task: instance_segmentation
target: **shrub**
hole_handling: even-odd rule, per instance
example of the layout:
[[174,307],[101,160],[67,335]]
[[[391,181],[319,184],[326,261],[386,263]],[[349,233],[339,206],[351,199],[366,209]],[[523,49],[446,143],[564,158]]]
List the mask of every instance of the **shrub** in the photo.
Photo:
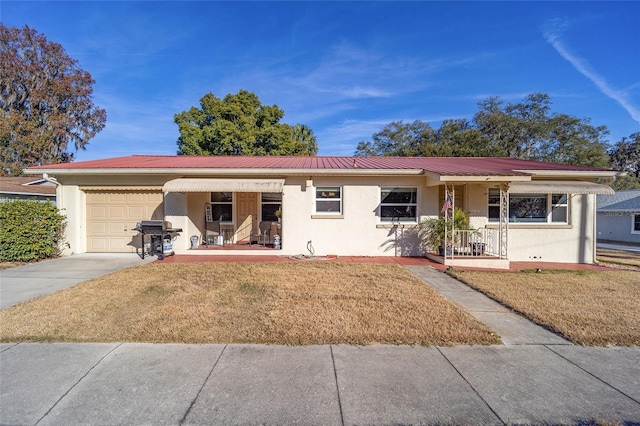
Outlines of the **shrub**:
[[[426,248],[436,251],[439,246],[445,246],[445,233],[447,236],[447,243],[451,243],[451,217],[447,221],[444,216],[440,216],[437,218],[432,218],[422,221],[419,225],[419,234],[422,241]],[[463,210],[456,208],[453,215],[453,225],[455,230],[474,230],[474,228],[470,226],[469,218]]]
[[56,257],[60,255],[66,217],[60,213],[57,207],[49,202],[41,202],[29,200],[12,200],[0,204],[0,261],[12,261],[27,262]]

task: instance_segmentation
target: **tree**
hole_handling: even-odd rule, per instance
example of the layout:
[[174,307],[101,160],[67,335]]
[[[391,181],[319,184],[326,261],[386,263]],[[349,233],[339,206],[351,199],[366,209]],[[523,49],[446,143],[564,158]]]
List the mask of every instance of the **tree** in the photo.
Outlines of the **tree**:
[[500,98],[490,98],[477,104],[480,109],[474,117],[475,126],[490,142],[490,150],[493,156],[507,156],[511,157],[597,167],[606,167],[608,163],[605,137],[609,133],[606,126],[592,126],[587,118],[582,119],[562,113],[550,113],[551,100],[548,94],[535,93],[527,96],[522,102],[504,105]]
[[589,119],[582,119],[564,114],[555,114],[548,121],[549,132],[543,140],[539,142],[535,158],[539,160],[556,162],[575,165],[583,165],[606,168],[609,164],[609,159],[606,149],[608,144],[605,139],[609,132],[606,126],[592,126]]
[[484,136],[472,123],[465,119],[451,119],[443,121],[436,134],[437,150],[434,150],[435,156],[466,157],[482,157],[491,156],[491,148],[489,144],[489,139]]
[[622,177],[617,179],[613,186],[615,190],[640,189],[640,132],[630,134],[629,138],[624,137],[614,145],[614,146],[609,152],[612,167],[627,172],[627,176]]
[[89,73],[81,69],[77,61],[68,56],[61,45],[47,40],[45,36],[27,26],[23,28],[6,27],[0,23],[0,175],[20,175],[23,168],[34,165],[52,164],[72,161],[74,154],[68,149],[85,149],[90,139],[105,127],[106,111],[95,106],[92,99],[92,86],[95,82]]
[[589,119],[550,112],[551,100],[547,94],[535,93],[526,97],[522,102],[505,104],[499,97],[490,97],[478,103],[479,109],[471,122],[465,119],[454,119],[444,120],[438,130],[434,131],[429,125],[418,120],[410,124],[395,122],[388,124],[379,132],[374,134],[372,142],[365,141],[358,143],[355,155],[445,156],[460,157],[508,157],[557,162],[598,167],[607,167],[608,161],[605,138],[608,133],[606,126],[592,126]]
[[503,102],[497,97],[491,97],[478,103],[480,109],[474,117],[475,124],[482,134],[489,139],[492,152],[497,156],[505,156],[517,158],[532,159],[537,157],[537,146],[545,137],[548,132],[548,112],[550,108],[550,98],[547,94],[534,93],[526,97],[524,102],[503,106]]
[[419,120],[409,123],[405,123],[402,121],[395,121],[388,124],[380,131],[374,134],[372,142],[367,141],[363,141],[358,144],[355,153],[356,156],[398,156],[403,157],[412,156],[429,155],[430,150],[434,148],[435,132],[429,124]]
[[292,130],[292,139],[296,147],[302,150],[302,153],[298,155],[306,155],[307,152],[317,153],[318,148],[315,136],[312,130],[308,126],[301,124],[296,124]]
[[229,94],[221,100],[209,92],[200,99],[200,108],[193,107],[189,110],[175,115],[174,120],[178,126],[180,134],[178,141],[178,155],[316,155],[317,145],[310,129],[306,126],[297,128],[279,122],[285,114],[277,105],[267,106],[263,105],[255,94],[241,89],[236,95]]

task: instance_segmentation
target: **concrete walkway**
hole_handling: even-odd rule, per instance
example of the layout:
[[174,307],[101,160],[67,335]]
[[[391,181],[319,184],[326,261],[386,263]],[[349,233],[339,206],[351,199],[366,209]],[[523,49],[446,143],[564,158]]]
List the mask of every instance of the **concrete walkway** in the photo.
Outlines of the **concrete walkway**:
[[[78,344],[60,343],[0,343],[0,425],[194,424],[454,424],[590,424],[603,421],[640,425],[640,348],[589,348],[576,346],[526,320],[493,301],[430,266],[419,263],[405,267],[452,301],[499,333],[505,345],[441,347],[320,345],[316,346],[216,345],[109,343]],[[60,280],[60,284],[86,279],[125,267],[121,260],[106,261],[103,256],[75,257],[86,269],[59,261],[39,263],[43,269],[16,268],[2,273],[3,300],[6,272],[20,270],[16,278],[32,284]],[[131,265],[143,262],[133,255]]]
[[554,345],[567,345],[571,343],[557,335],[535,324],[515,313],[481,293],[453,278],[429,266],[404,266],[410,271],[449,300],[460,307],[496,332],[501,338],[505,345],[529,345],[533,344]]

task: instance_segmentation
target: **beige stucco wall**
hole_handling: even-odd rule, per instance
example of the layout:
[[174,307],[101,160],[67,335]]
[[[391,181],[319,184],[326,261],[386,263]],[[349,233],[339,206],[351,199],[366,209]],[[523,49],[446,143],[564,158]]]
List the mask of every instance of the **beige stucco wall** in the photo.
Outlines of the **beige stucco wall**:
[[590,263],[595,262],[595,227],[594,218],[595,195],[573,195],[570,200],[570,217],[569,224],[565,226],[559,225],[540,226],[532,229],[523,225],[509,225],[509,259],[513,261],[530,261],[535,260],[549,262]]
[[[403,255],[421,255],[416,239],[411,237],[413,225],[406,224],[398,228],[393,228],[387,223],[381,223],[378,216],[378,208],[380,200],[380,187],[418,187],[418,214],[423,217],[430,214],[437,214],[437,189],[424,187],[424,177],[377,177],[373,183],[370,178],[360,177],[313,177],[311,186],[307,186],[306,179],[287,179],[283,195],[283,250],[288,254],[309,254],[307,243],[311,242],[316,255],[360,255],[364,256]],[[314,213],[315,199],[315,187],[342,186],[343,211],[341,216],[328,217]]]
[[[569,209],[569,224],[565,225],[531,224],[509,224],[508,235],[508,258],[512,261],[532,261],[582,263],[591,263],[595,262],[594,223],[594,211],[595,195],[574,195],[570,198]],[[493,224],[489,224],[487,218],[488,212],[487,201],[489,185],[466,185],[465,190],[465,197],[466,205],[471,217],[471,224],[477,228],[486,227],[497,227]]]
[[[107,181],[104,176],[84,175],[76,176],[55,176],[61,185],[57,191],[60,209],[67,218],[67,226],[65,232],[66,241],[67,245],[63,248],[63,256],[87,252],[86,205],[86,195],[82,188],[94,187],[105,188],[110,187],[120,189],[144,187],[151,187],[160,188],[171,177],[165,176],[110,176]],[[136,234],[132,230],[132,235]]]
[[[409,224],[399,229],[380,223],[377,213],[381,186],[399,186],[418,187],[418,210],[420,218],[437,215],[442,205],[437,186],[425,187],[425,177],[342,177],[316,176],[311,179],[311,186],[307,186],[308,177],[290,177],[286,179],[283,195],[282,234],[282,255],[309,254],[306,242],[311,241],[316,255],[388,256],[421,254]],[[570,225],[509,225],[508,258],[513,261],[526,261],[575,262],[590,263],[594,261],[594,216],[595,195],[574,195],[570,201]],[[80,187],[103,186],[106,178],[91,176],[73,176],[58,179],[63,185],[59,192],[59,201],[68,222],[66,236],[69,247],[64,250],[64,255],[86,252],[86,213],[85,194]],[[165,194],[165,219],[184,230],[174,243],[176,253],[189,253],[191,235],[202,235],[204,224],[204,205],[208,200],[207,193]],[[314,215],[314,189],[319,186],[343,186],[343,215],[339,218],[320,218]],[[489,226],[486,218],[488,184],[469,184],[464,186],[464,209],[470,213],[472,225],[478,228]],[[121,188],[128,186],[160,186],[176,176],[110,176],[109,186]]]
[[65,230],[66,240],[66,244],[63,249],[63,255],[68,255],[86,252],[87,239],[86,236],[86,207],[85,203],[86,199],[84,192],[80,191],[79,186],[75,185],[62,185],[57,192],[58,204],[61,210],[61,213],[65,215],[67,225]]
[[[310,240],[316,256],[329,254],[366,256],[403,255],[417,255],[421,254],[416,240],[413,236],[413,225],[409,224],[396,228],[380,223],[377,213],[380,196],[380,186],[397,186],[418,187],[418,213],[421,217],[438,214],[437,187],[425,188],[423,177],[377,177],[374,185],[369,177],[288,177],[283,188],[282,227],[281,232],[282,250],[278,253],[284,255],[309,254],[307,244]],[[178,253],[189,253],[191,235],[201,236],[204,231],[204,204],[208,202],[208,193],[190,193],[183,197],[178,194],[166,194],[165,199],[165,212],[168,220],[185,231],[174,241],[174,250]],[[330,217],[314,214],[315,188],[323,186],[342,186],[343,214],[338,217]]]

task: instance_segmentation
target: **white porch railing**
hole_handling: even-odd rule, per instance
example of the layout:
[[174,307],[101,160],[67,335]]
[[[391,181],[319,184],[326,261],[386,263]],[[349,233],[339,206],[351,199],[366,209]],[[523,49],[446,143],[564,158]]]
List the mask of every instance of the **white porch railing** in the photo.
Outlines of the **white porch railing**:
[[500,257],[499,240],[499,234],[497,229],[482,228],[477,230],[454,230],[453,237],[448,243],[444,253],[444,258],[467,257],[480,257],[485,256]]

